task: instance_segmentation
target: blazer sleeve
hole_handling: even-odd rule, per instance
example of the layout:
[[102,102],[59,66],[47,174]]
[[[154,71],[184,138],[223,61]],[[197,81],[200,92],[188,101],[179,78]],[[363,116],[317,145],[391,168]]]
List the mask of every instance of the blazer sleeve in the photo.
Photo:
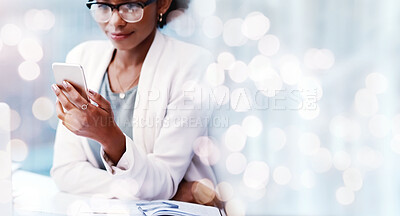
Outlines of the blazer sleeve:
[[[85,138],[77,136],[68,130],[60,121],[57,129],[54,147],[53,164],[50,174],[59,189],[65,192],[77,194],[100,194],[109,198],[135,199],[137,198],[132,195],[136,193],[129,190],[135,190],[129,180],[109,175],[105,170],[100,169],[89,160],[90,149],[85,149]],[[66,62],[80,62],[84,57],[83,53],[86,45],[83,43],[71,50],[67,56]]]
[[[211,55],[200,55],[187,61],[183,65],[179,65],[179,75],[172,78],[173,80],[165,115],[164,120],[159,133],[155,140],[153,152],[148,154],[134,141],[126,136],[126,151],[118,163],[114,166],[108,162],[107,157],[102,150],[103,161],[109,173],[114,176],[127,177],[135,180],[138,190],[135,196],[141,199],[169,199],[173,197],[191,162],[194,154],[193,147],[193,143],[198,139],[207,135],[207,124],[197,124],[197,122],[192,126],[190,121],[202,120],[206,120],[211,113],[208,109],[201,109],[201,101],[194,100],[190,102],[182,88],[189,79],[198,85],[203,78],[204,70],[204,63],[212,60]],[[189,108],[185,106],[188,102],[194,104],[194,107]],[[200,85],[196,86],[201,89]]]

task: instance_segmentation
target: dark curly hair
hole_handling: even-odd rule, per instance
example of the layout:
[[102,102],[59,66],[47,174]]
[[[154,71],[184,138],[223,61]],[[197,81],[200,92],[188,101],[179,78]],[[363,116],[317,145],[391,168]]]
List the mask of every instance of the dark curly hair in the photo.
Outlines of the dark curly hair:
[[165,14],[163,14],[162,21],[163,22],[158,22],[158,27],[161,28],[167,24],[167,18],[170,12],[171,12],[178,9],[187,9],[189,4],[190,0],[172,0],[171,4],[169,8]]

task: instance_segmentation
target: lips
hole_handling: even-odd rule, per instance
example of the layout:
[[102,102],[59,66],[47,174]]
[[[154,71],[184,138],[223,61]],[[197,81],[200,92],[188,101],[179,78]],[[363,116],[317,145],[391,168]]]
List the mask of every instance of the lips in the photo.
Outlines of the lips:
[[130,33],[110,33],[111,38],[114,40],[123,40],[127,38],[132,34],[134,33],[132,32]]

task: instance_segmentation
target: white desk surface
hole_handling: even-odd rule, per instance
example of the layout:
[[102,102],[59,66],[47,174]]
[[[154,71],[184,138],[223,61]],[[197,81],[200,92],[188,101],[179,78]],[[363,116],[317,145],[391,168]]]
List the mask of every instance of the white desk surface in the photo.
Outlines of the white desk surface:
[[134,201],[125,201],[113,199],[106,199],[99,197],[90,197],[74,195],[61,192],[59,192],[54,182],[48,177],[24,171],[15,171],[12,176],[13,188],[13,196],[14,214],[17,215],[119,215],[142,216],[142,214],[138,211]]
[[[125,216],[144,216],[138,209],[136,203],[140,201],[126,201],[115,199],[108,199],[98,196],[81,196],[64,193],[59,191],[51,178],[49,177],[36,174],[25,171],[17,170],[12,174],[14,215],[66,215],[73,216],[77,215],[82,216],[92,215]],[[182,203],[171,201],[167,201],[180,205],[179,209],[183,211],[190,212],[200,215],[221,215],[218,209],[206,206],[201,206],[188,203]]]

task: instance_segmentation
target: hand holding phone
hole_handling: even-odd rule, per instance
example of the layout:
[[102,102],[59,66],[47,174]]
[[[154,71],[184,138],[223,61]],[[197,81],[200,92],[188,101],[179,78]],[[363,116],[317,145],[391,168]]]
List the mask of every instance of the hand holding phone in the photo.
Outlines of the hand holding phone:
[[[52,66],[54,73],[56,84],[51,87],[57,96],[58,100],[56,106],[57,117],[61,120],[63,125],[74,134],[95,140],[100,143],[111,161],[117,163],[125,151],[125,135],[115,122],[113,112],[110,104],[106,99],[96,92],[88,91],[93,104],[90,101],[87,95],[87,88],[83,68],[77,64],[55,63]],[[74,100],[69,97],[68,92],[74,95]],[[63,81],[67,81],[67,82],[64,88]],[[76,97],[78,92],[82,97]],[[119,143],[119,147],[115,145]]]
[[[78,92],[84,98],[89,102],[89,99],[86,93],[87,89],[86,81],[83,68],[82,66],[78,64],[60,63],[53,63],[52,66],[56,83],[62,90],[62,82],[65,81],[69,82]],[[64,90],[62,92],[66,93]]]

